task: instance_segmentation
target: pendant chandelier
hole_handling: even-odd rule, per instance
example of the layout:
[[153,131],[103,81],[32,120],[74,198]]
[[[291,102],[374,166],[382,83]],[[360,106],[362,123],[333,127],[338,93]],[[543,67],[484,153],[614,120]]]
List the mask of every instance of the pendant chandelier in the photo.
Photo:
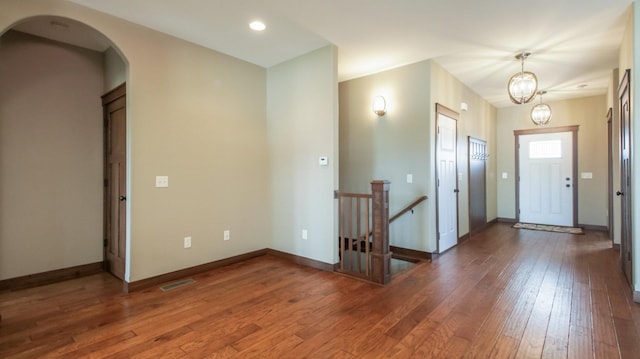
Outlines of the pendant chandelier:
[[548,124],[552,116],[551,109],[549,105],[542,103],[542,95],[547,93],[545,91],[540,91],[540,103],[534,106],[531,111],[530,116],[533,123],[539,126]]
[[521,72],[514,74],[510,79],[508,83],[508,90],[509,96],[512,102],[518,104],[528,103],[535,97],[537,93],[538,81],[536,76],[533,72],[524,71],[524,60],[531,54],[528,52],[523,52],[515,56],[516,59],[521,60]]

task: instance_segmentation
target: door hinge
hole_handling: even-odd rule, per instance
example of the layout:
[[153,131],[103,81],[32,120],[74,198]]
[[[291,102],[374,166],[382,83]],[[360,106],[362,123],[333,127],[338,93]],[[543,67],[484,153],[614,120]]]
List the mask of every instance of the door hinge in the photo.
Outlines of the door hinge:
[[631,261],[632,259],[631,253],[629,250],[628,255],[628,261]]
[[103,239],[103,246],[106,248],[108,245],[108,241],[105,237],[105,239]]
[[105,178],[103,182],[104,183],[104,187],[108,187],[108,179]]

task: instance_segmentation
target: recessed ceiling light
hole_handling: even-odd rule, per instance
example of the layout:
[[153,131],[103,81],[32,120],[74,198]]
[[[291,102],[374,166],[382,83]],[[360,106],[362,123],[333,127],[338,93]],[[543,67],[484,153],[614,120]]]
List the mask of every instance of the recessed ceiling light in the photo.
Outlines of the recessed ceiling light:
[[262,31],[266,29],[266,25],[263,22],[259,21],[254,21],[249,24],[250,28],[256,31]]

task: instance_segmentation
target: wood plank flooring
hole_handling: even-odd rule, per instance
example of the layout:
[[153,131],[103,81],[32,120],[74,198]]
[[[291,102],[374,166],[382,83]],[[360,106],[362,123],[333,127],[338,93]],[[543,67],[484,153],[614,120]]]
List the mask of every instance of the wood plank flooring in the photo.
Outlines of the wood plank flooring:
[[156,288],[125,295],[120,292],[121,284],[107,273],[36,288],[0,293],[0,358],[379,358],[640,358],[640,304],[633,303],[630,290],[619,269],[618,255],[604,233],[588,231],[585,236],[514,229],[505,224],[495,224],[430,263],[424,261],[395,276],[388,287],[380,287],[339,275],[293,264],[271,256],[263,256],[194,276],[195,283],[166,292]]

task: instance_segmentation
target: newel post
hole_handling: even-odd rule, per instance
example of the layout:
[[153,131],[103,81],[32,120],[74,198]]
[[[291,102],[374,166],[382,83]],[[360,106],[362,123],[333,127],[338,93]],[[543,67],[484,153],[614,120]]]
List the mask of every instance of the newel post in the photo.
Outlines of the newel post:
[[390,264],[391,254],[389,250],[389,190],[390,182],[383,180],[375,180],[371,182],[373,210],[372,218],[373,234],[373,245],[371,257],[372,263],[372,280],[377,283],[383,284],[387,284],[391,281]]

